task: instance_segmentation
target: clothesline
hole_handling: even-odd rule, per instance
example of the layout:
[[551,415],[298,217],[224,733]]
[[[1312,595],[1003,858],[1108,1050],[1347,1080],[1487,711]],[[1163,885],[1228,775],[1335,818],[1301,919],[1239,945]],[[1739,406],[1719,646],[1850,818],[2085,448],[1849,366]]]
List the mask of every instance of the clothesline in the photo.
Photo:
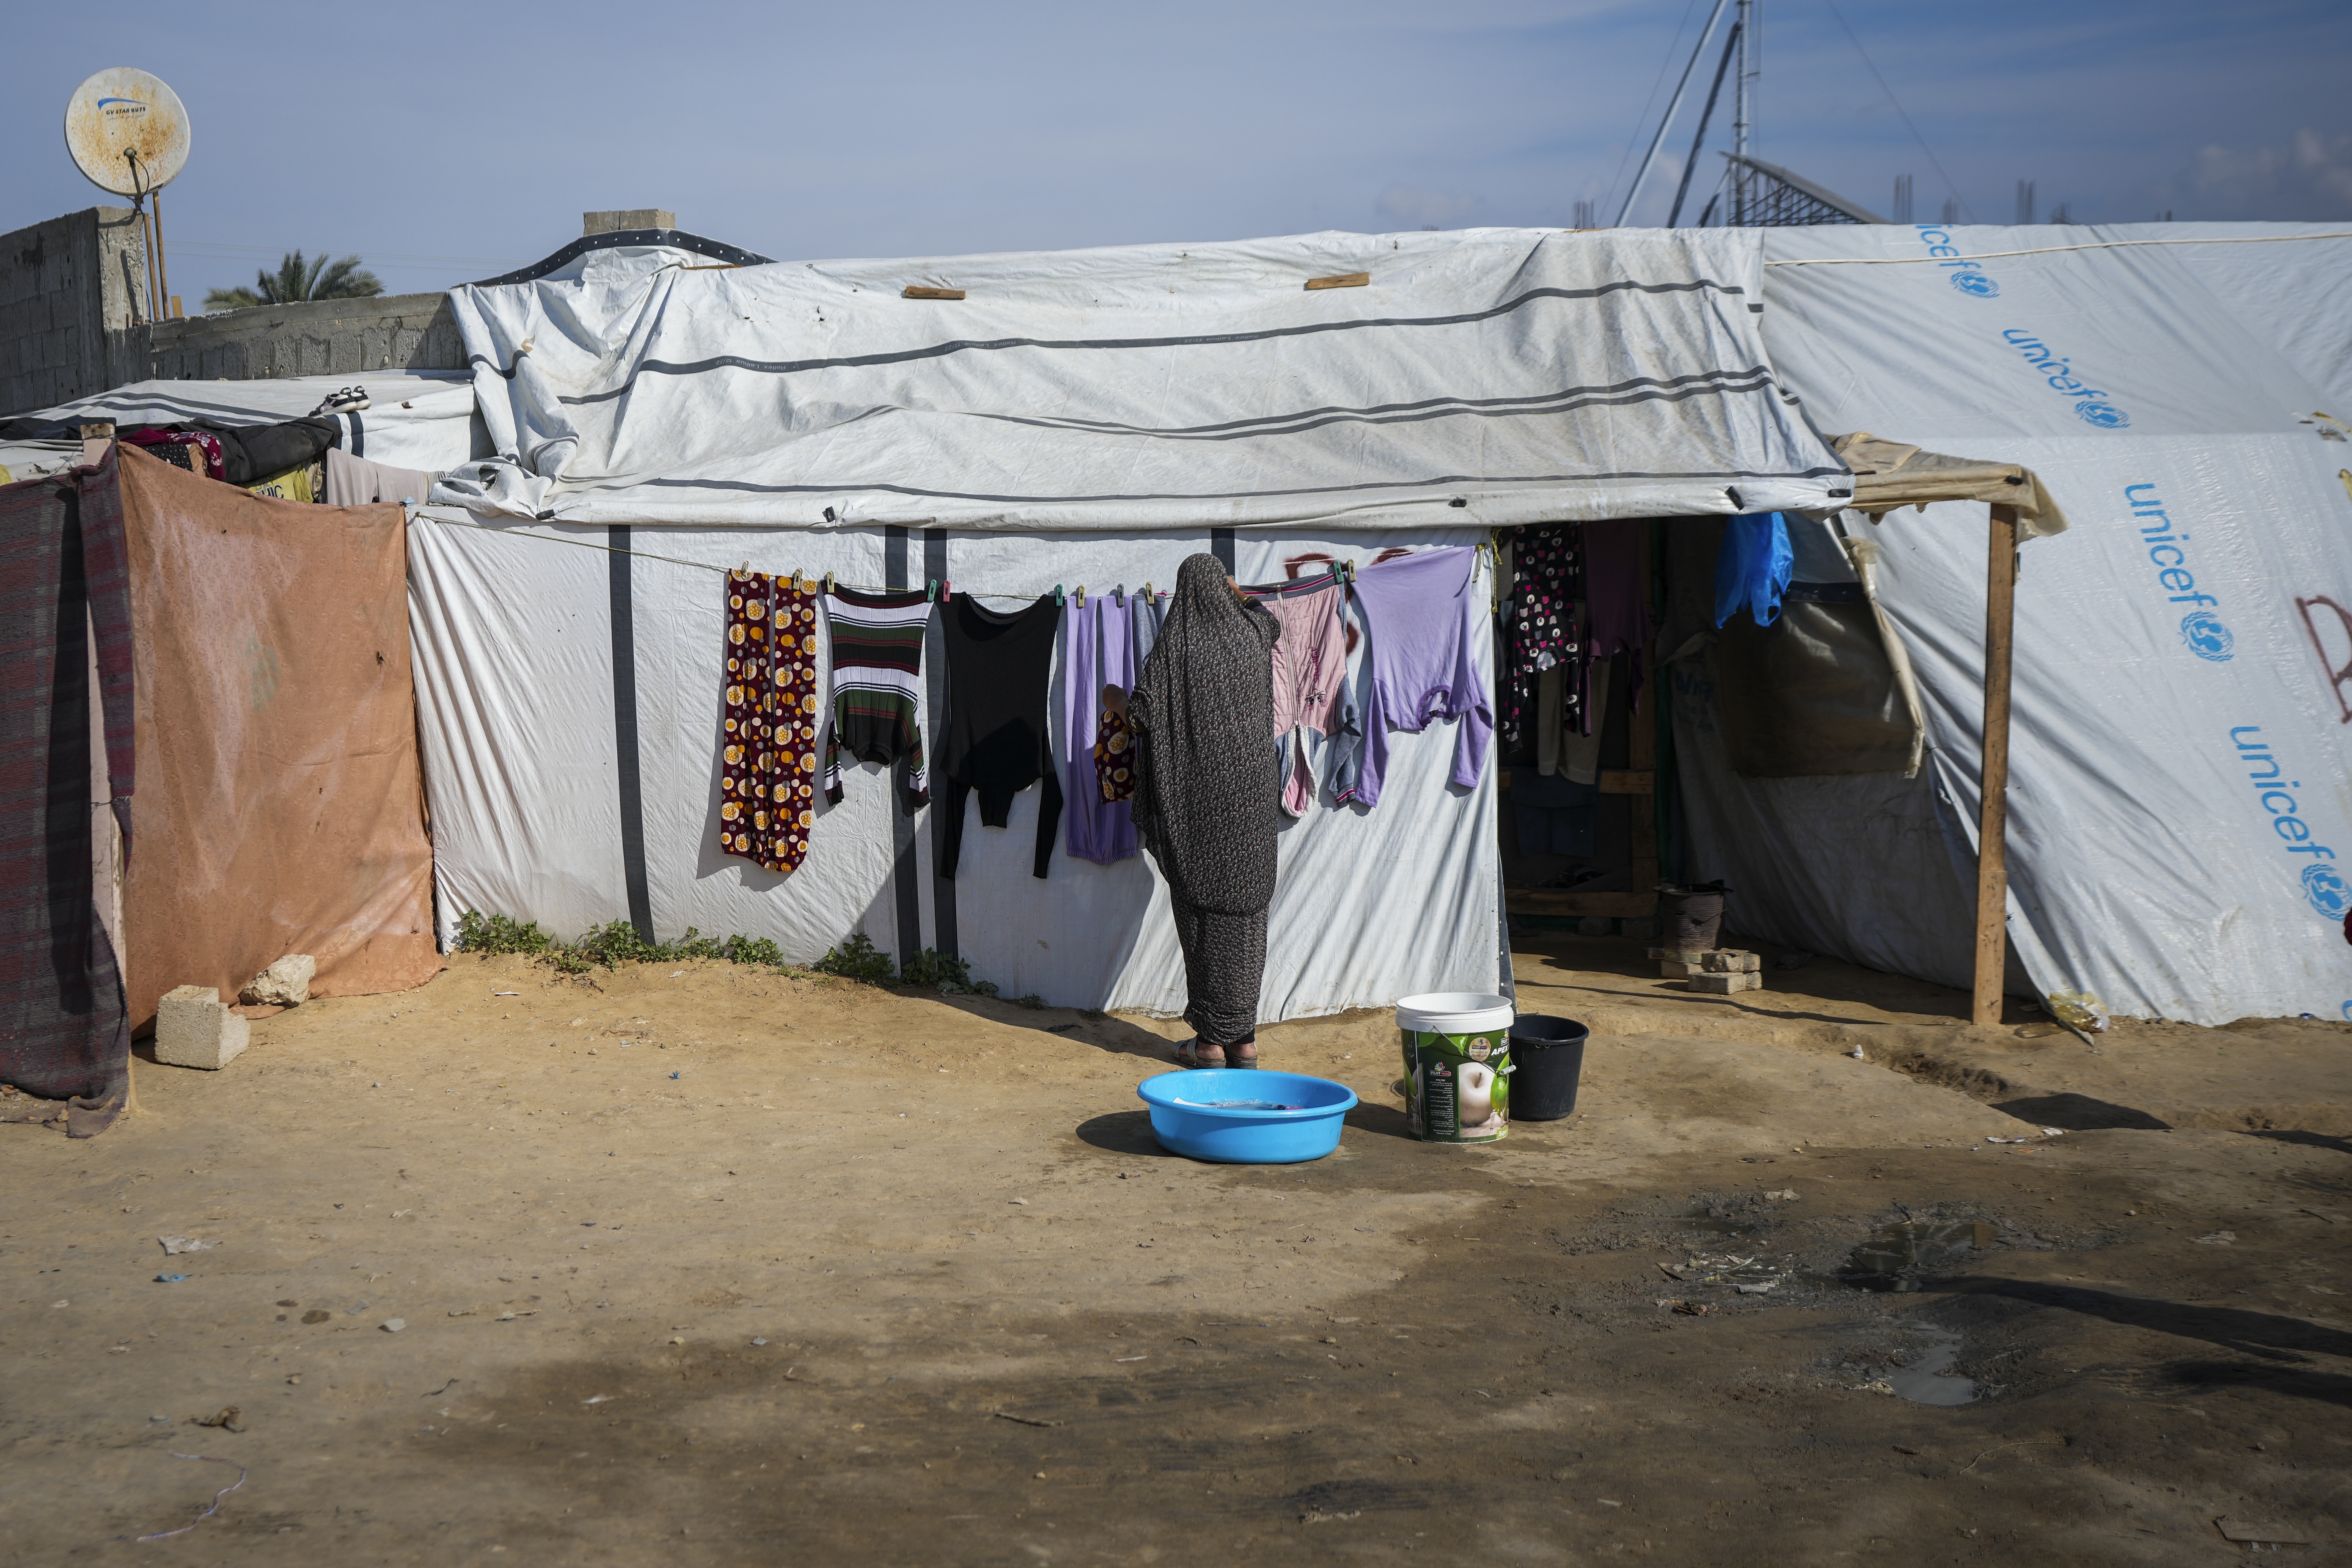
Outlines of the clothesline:
[[[651,560],[727,574],[739,568],[655,552],[603,544],[555,535],[499,531],[504,536],[561,544]],[[959,591],[967,596],[1023,604],[1034,603],[1039,594],[967,590]],[[908,588],[852,582],[835,576],[833,585],[856,592],[880,595],[913,592]],[[478,526],[432,515],[420,507],[412,512],[412,521],[429,521],[446,526],[478,530]],[[948,584],[938,579],[929,579],[931,588],[945,589]],[[797,572],[790,574],[802,581],[822,581]],[[1167,599],[1169,591],[1156,591],[1156,598]],[[1058,584],[1054,593],[1064,592]]]
[[[661,553],[598,543],[556,535],[499,531],[503,536],[550,542],[657,561],[725,574],[738,569]],[[1034,603],[1040,595],[973,590],[962,590],[967,596],[1023,604]],[[410,510],[410,521],[428,521],[446,526],[476,529],[479,526],[434,515],[420,505]],[[835,577],[833,585],[861,593],[884,594],[913,592],[909,589],[850,582]],[[1142,591],[1161,601],[1169,597],[1168,590],[1155,591],[1148,582]],[[941,591],[933,596],[946,598],[947,583],[931,578],[929,586]],[[1351,562],[1345,563],[1343,577],[1352,584],[1356,573]],[[1491,551],[1491,546],[1482,542],[1476,548],[1483,552]],[[802,581],[814,580],[796,571],[793,575]],[[1084,585],[1080,584],[1076,595],[1083,602]],[[1065,590],[1057,584],[1054,591],[1058,598]],[[1113,596],[1124,598],[1123,585]]]

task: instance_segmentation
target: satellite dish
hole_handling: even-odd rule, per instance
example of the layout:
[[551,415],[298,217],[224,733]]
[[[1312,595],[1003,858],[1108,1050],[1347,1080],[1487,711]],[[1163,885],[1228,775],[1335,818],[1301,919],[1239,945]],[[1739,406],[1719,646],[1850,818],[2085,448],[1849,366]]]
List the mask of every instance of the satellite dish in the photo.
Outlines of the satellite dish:
[[68,148],[82,174],[103,191],[135,198],[158,190],[178,176],[188,156],[191,136],[186,111],[173,89],[151,73],[133,68],[113,68],[93,74],[76,89],[68,103],[63,126]]

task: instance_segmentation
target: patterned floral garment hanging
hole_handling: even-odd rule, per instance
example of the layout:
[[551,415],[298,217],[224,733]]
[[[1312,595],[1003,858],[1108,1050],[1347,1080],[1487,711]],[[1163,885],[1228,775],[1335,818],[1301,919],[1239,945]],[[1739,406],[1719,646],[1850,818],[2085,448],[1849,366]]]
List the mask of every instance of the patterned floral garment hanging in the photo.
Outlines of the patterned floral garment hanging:
[[719,837],[721,850],[787,874],[804,859],[815,812],[822,724],[816,647],[817,584],[732,570],[726,580],[726,684]]
[[[1537,721],[1538,691],[1542,673],[1556,664],[1573,659],[1584,638],[1576,614],[1577,602],[1585,596],[1580,524],[1553,524],[1520,528],[1512,542],[1512,617],[1508,629],[1506,682],[1501,716],[1502,739],[1507,753],[1532,742]],[[1580,682],[1568,682],[1566,725],[1570,731],[1582,732]]]
[[1098,731],[1092,755],[1102,798],[1110,804],[1132,800],[1135,789],[1132,737],[1127,716],[1125,691],[1107,685],[1098,707]]

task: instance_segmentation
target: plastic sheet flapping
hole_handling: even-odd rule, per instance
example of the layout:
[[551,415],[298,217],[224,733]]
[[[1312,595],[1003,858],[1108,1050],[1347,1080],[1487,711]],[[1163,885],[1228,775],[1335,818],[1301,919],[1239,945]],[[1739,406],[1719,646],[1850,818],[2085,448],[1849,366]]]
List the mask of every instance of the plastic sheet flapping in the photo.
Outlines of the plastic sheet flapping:
[[1787,526],[1780,512],[1742,514],[1727,521],[1717,561],[1715,625],[1719,628],[1744,606],[1759,626],[1772,625],[1780,614],[1781,600],[1792,578],[1794,555]]

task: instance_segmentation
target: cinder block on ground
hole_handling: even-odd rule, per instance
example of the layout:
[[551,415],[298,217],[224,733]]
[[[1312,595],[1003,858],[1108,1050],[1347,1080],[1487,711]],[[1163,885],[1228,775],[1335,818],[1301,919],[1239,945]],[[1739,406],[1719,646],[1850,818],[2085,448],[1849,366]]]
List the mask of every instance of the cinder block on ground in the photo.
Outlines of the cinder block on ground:
[[308,954],[290,954],[275,961],[244,987],[239,999],[247,1005],[295,1006],[308,1000],[310,984],[316,973],[316,960]]
[[1726,994],[1763,988],[1760,973],[1745,972],[1712,973],[1702,972],[1691,974],[1687,983],[1692,991],[1703,994]]
[[184,985],[166,994],[159,1002],[155,1042],[158,1062],[217,1071],[242,1052],[249,1042],[250,1024],[220,1001],[217,988]]
[[1751,951],[1722,949],[1707,952],[1701,955],[1699,967],[1703,972],[1719,973],[1755,973],[1761,970],[1760,956]]

